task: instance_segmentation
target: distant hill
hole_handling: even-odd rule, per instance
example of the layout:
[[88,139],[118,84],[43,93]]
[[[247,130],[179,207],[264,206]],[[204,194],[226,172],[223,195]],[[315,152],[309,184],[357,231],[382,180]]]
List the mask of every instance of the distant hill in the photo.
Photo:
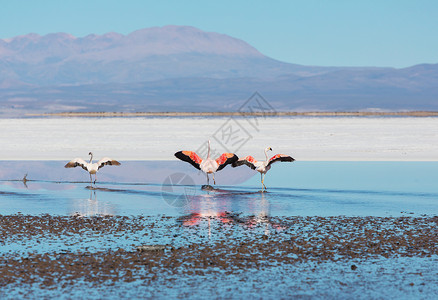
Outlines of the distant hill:
[[320,110],[324,111],[357,110],[438,110],[438,65],[419,65],[404,69],[384,68],[352,68],[305,66],[281,62],[265,56],[243,41],[226,35],[202,31],[193,27],[181,26],[166,26],[139,30],[127,35],[112,33],[101,35],[90,35],[80,38],[64,33],[56,33],[43,36],[30,34],[0,41],[0,108],[2,113],[16,115],[33,112],[89,111],[229,111],[237,109],[253,92],[259,91],[276,110]]

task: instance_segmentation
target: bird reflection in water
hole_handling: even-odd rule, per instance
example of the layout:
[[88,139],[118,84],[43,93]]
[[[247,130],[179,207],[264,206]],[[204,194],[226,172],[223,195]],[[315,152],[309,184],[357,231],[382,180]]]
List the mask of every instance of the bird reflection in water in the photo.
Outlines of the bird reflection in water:
[[26,173],[23,178],[22,180],[23,184],[26,188],[27,190],[28,188],[27,181],[28,181],[27,177],[28,173]]
[[97,194],[96,190],[90,189],[90,195],[88,199],[77,199],[73,200],[71,214],[77,216],[82,217],[86,217],[100,215],[106,215],[110,216],[115,214],[115,210],[109,203],[101,202],[97,201]]
[[[269,201],[264,193],[254,193],[249,197],[239,200],[239,196],[223,193],[211,194],[211,193],[200,195],[191,201],[188,210],[190,213],[179,218],[182,225],[192,227],[207,225],[210,238],[212,233],[212,228],[221,228],[232,227],[238,225],[245,228],[254,230],[263,228],[263,233],[268,236],[272,230],[283,230],[282,226],[273,222],[270,217],[270,206]],[[243,202],[247,205],[242,207]],[[212,226],[212,223],[219,226]]]

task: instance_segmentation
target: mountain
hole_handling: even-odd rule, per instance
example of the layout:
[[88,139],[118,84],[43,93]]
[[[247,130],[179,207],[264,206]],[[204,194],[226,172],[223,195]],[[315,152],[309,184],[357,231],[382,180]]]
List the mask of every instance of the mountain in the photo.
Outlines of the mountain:
[[0,40],[0,83],[11,79],[34,85],[70,85],[104,83],[124,83],[188,77],[233,78],[244,77],[273,78],[282,74],[306,73],[315,74],[327,68],[310,68],[284,63],[268,58],[243,41],[221,34],[204,32],[193,27],[173,26],[167,26],[160,28],[151,28],[139,30],[125,36],[117,33],[110,33],[102,35],[89,35],[80,39],[64,33],[51,34],[44,36],[33,34],[17,37],[7,40]]
[[3,114],[18,114],[33,112],[86,111],[229,111],[238,108],[253,92],[258,91],[278,110],[363,110],[372,109],[395,110],[438,110],[438,65],[419,65],[404,69],[384,68],[354,68],[305,66],[281,62],[265,56],[244,41],[222,34],[207,32],[188,26],[166,26],[138,30],[127,35],[112,33],[101,35],[90,35],[80,38],[64,33],[56,33],[43,36],[32,34],[0,40],[0,107]]

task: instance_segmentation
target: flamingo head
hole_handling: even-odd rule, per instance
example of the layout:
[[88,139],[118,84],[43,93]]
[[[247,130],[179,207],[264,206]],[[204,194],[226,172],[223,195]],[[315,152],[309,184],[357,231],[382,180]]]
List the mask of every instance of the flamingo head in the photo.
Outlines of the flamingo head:
[[267,147],[265,150],[265,152],[272,151],[272,148],[271,147]]

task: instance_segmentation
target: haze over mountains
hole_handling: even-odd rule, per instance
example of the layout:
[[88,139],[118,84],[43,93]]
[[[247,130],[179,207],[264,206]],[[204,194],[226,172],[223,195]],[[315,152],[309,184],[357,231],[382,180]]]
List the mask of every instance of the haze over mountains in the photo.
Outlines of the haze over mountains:
[[243,41],[222,34],[207,32],[188,26],[166,26],[139,30],[127,35],[112,33],[101,35],[90,35],[80,38],[64,33],[56,33],[43,36],[33,34],[0,40],[0,109],[3,114],[20,115],[26,113],[77,111],[235,111],[257,90],[277,111],[301,111],[420,110],[438,110],[438,64],[430,65],[424,64],[402,69],[386,68],[358,68],[304,66],[277,61],[264,55]]

